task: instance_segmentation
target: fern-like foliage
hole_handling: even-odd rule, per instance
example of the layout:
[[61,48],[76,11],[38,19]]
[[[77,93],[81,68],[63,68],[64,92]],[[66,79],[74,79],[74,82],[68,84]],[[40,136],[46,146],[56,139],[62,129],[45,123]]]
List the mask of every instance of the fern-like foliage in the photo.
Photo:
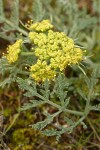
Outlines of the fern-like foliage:
[[[7,18],[4,13],[3,6],[3,0],[0,0],[0,23],[2,23],[0,33],[0,38],[6,39],[6,40],[10,41],[14,41],[17,37],[15,33],[15,32],[12,31],[16,31],[20,33],[21,33],[26,36],[27,34],[27,32],[19,26],[19,0],[14,0],[12,4],[12,9],[11,13],[10,18]],[[9,36],[8,38],[7,32],[11,33],[9,35]]]
[[100,102],[98,105],[92,106],[91,105],[91,110],[100,111]]
[[16,82],[17,77],[23,76],[24,78],[29,76],[29,72],[26,68],[25,70],[25,66],[27,66],[27,64],[32,65],[34,63],[35,59],[32,58],[34,58],[34,54],[33,56],[21,56],[19,60],[18,62],[17,60],[17,62],[13,64],[9,64],[6,58],[5,57],[4,55],[0,60],[0,74],[2,75],[1,80],[0,86],[4,87],[3,88],[7,85],[9,85],[14,82]]
[[3,4],[3,0],[1,0],[0,3],[0,13],[1,19],[0,24],[3,20],[4,16]]
[[10,19],[11,22],[14,23],[15,26],[19,26],[19,0],[14,0],[13,4],[12,11]]
[[52,123],[52,122],[55,116],[56,117],[60,112],[59,110],[57,113],[51,114],[53,115],[48,114],[47,118],[43,121],[37,123],[33,125],[32,124],[32,128],[34,128],[40,130],[44,129],[48,124]]
[[[42,84],[36,84],[29,76],[29,71],[25,70],[25,67],[33,65],[36,60],[33,54],[28,56],[21,55],[18,61],[10,65],[4,56],[0,60],[0,74],[2,74],[2,78],[0,84],[3,89],[7,85],[9,85],[14,82],[17,82],[20,88],[25,91],[23,95],[29,98],[29,102],[24,104],[20,110],[23,111],[31,109],[35,107],[38,107],[42,105],[47,106],[48,104],[50,109],[55,108],[56,112],[52,114],[52,113],[47,112],[42,115],[45,115],[44,120],[40,121],[33,125],[31,125],[34,129],[42,130],[42,133],[48,136],[56,136],[58,140],[60,136],[65,132],[70,133],[72,132],[74,128],[80,124],[85,128],[86,128],[84,121],[90,111],[100,111],[100,104],[94,106],[91,101],[96,98],[97,94],[95,94],[95,86],[99,83],[100,73],[100,64],[96,65],[94,63],[90,66],[93,70],[90,76],[82,75],[82,80],[84,80],[84,83],[87,88],[86,94],[81,88],[76,88],[76,83],[77,85],[79,78],[80,80],[80,75],[73,77],[73,82],[71,78],[67,78],[61,74],[58,75],[55,81],[50,82],[47,80]],[[87,10],[85,9],[81,12],[75,0],[70,0],[68,4],[66,0],[66,5],[61,0],[57,0],[53,3],[55,7],[52,7],[52,0],[45,1],[43,0],[33,0],[33,13],[29,16],[35,21],[39,21],[44,18],[51,19],[55,26],[57,30],[63,31],[70,36],[77,35],[81,31],[85,31],[79,37],[79,44],[84,44],[83,40],[84,41],[88,41],[91,50],[92,49],[96,41],[94,43],[92,42],[95,36],[96,29],[93,31],[91,40],[91,34],[87,36],[89,32],[95,24],[97,28],[98,19],[94,17],[87,14]],[[27,40],[26,36],[29,34],[24,30],[25,29],[20,27],[19,22],[19,0],[13,1],[12,8],[12,12],[10,18],[6,18],[3,8],[3,0],[0,0],[0,24],[1,22],[0,37],[6,40],[13,41],[19,36],[27,41]],[[74,92],[79,95],[78,102],[80,104],[79,98],[84,102],[84,106],[76,111],[77,107],[73,109],[71,106],[72,105],[71,96],[74,95]],[[58,118],[58,127],[54,126],[55,117],[59,116],[63,113],[64,125],[61,125]],[[27,47],[21,47],[27,52],[29,51]],[[51,129],[47,129],[48,125],[51,125]],[[8,38],[7,32],[11,32]],[[18,34],[21,32],[24,36]],[[73,115],[75,119],[73,121]]]
[[37,21],[41,21],[43,18],[45,13],[46,13],[44,9],[43,8],[43,4],[41,0],[34,0],[33,3],[32,10],[32,14],[33,12],[32,18],[35,18],[32,20]]
[[[31,98],[30,102],[26,103],[22,106],[21,111],[22,111],[34,108],[35,107],[48,104],[51,107],[56,107],[54,108],[58,111],[57,112],[53,114],[49,114],[47,111],[44,115],[47,117],[42,121],[38,122],[35,124],[31,125],[33,129],[34,128],[40,130],[42,130],[42,133],[48,136],[56,136],[58,140],[62,134],[66,132],[71,133],[75,127],[79,125],[80,123],[85,128],[87,127],[85,123],[83,122],[84,120],[91,110],[98,111],[100,111],[100,102],[98,105],[94,106],[92,106],[91,100],[92,100],[95,94],[94,92],[94,88],[98,82],[98,80],[100,76],[100,71],[99,73],[100,67],[100,65],[96,65],[98,66],[95,66],[92,73],[91,72],[91,76],[89,79],[86,75],[84,78],[88,91],[86,95],[85,93],[83,97],[80,91],[79,93],[85,101],[85,106],[83,111],[79,110],[81,111],[71,110],[69,109],[71,105],[70,100],[70,96],[72,96],[68,94],[69,90],[68,89],[70,88],[71,84],[70,79],[66,78],[64,75],[60,74],[57,78],[55,82],[51,85],[49,81],[47,80],[45,81],[43,85],[36,85],[33,80],[30,79],[32,78],[26,79],[18,78],[17,81],[19,85],[19,87],[25,90],[26,92],[25,91],[24,95]],[[59,121],[57,128],[55,127],[50,129],[46,129],[49,124],[53,125],[54,118],[62,113],[66,114],[64,116],[65,125],[68,127],[61,126]],[[78,120],[77,121],[77,117],[73,120],[68,117],[68,114],[76,116],[80,116]],[[52,86],[52,90],[51,88]],[[40,91],[39,89],[40,87]],[[84,98],[85,96],[85,100]]]

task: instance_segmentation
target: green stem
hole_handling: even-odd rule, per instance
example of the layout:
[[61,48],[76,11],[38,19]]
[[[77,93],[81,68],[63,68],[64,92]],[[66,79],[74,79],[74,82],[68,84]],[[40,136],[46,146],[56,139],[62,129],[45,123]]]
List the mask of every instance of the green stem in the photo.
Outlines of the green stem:
[[57,108],[62,110],[63,113],[63,111],[71,114],[78,115],[82,116],[83,114],[83,112],[75,111],[67,109],[65,109],[63,110],[61,106],[56,104],[51,101],[48,100],[47,103]]
[[24,56],[34,55],[34,52],[22,52],[21,55]]
[[18,117],[19,117],[19,113],[18,113],[16,114],[15,114],[13,119],[11,123],[5,131],[5,134],[10,130],[15,123]]
[[93,87],[91,87],[91,89],[89,91],[88,97],[86,102],[85,111],[85,116],[87,116],[88,115],[90,111],[89,106],[90,106],[91,96],[93,91]]
[[60,134],[66,133],[64,132],[67,131],[65,132],[72,131],[77,125],[78,127],[78,123],[79,125],[85,118],[85,116],[82,116],[75,124],[67,128],[65,128],[60,131],[59,130]]
[[68,113],[76,115],[83,116],[85,114],[83,112],[75,111],[67,109],[65,109],[63,110],[61,106],[51,101],[46,99],[42,96],[40,94],[36,93],[36,97],[37,96],[41,99],[45,101],[47,103],[57,108],[63,112],[63,111]]
[[60,110],[51,116],[55,117],[61,113],[62,111],[61,112]]
[[85,114],[83,112],[75,111],[67,109],[65,109],[64,112],[65,112],[76,115],[83,116]]
[[76,122],[74,127],[75,127],[83,121],[86,117],[84,116],[82,117]]

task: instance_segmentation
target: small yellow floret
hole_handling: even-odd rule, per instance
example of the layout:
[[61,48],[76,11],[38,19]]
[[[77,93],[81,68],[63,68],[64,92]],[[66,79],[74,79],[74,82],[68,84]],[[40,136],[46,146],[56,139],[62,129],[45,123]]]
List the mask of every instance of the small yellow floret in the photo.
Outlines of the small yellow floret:
[[53,28],[53,26],[50,22],[49,20],[42,20],[44,21],[33,23],[35,24],[31,24],[29,27],[30,30],[38,31],[42,31],[43,32]]
[[17,61],[19,53],[21,52],[22,39],[18,39],[20,40],[17,40],[14,44],[9,46],[7,50],[7,54],[6,57],[9,63],[15,63],[13,62]]

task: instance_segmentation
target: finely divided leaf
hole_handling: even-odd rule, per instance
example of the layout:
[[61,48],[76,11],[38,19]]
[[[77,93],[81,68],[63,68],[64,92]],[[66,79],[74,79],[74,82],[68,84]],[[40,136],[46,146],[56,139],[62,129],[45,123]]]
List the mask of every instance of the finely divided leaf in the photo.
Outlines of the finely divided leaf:
[[4,17],[4,13],[3,6],[3,0],[0,0],[0,22],[2,22]]
[[15,26],[18,26],[19,24],[19,0],[14,0],[13,3],[12,7],[12,11],[10,19],[10,21],[14,23]]
[[47,129],[41,132],[43,133],[43,134],[47,136],[56,136],[56,140],[59,141],[60,137],[61,137],[62,131],[57,131],[57,129],[53,129],[49,130]]
[[33,125],[32,124],[32,128],[39,129],[37,130],[42,130],[44,128],[53,121],[53,117],[51,116],[48,117],[48,118],[43,121],[37,123]]
[[12,81],[10,77],[9,77],[5,79],[1,82],[0,83],[0,87],[4,88],[5,86],[11,84]]
[[75,123],[72,121],[72,120],[66,117],[64,117],[64,119],[70,127],[71,126]]
[[100,111],[100,102],[98,105],[92,106],[91,105],[91,110]]
[[45,97],[48,101],[50,94],[50,88],[49,90],[50,85],[48,80],[46,80],[43,85],[43,89],[41,89],[41,92],[44,98]]
[[53,136],[58,135],[59,130],[58,132],[57,129],[53,129],[49,130],[47,129],[41,132],[43,133],[43,134],[47,136]]
[[34,0],[33,3],[33,16],[32,16],[34,21],[41,21],[42,20],[44,15],[44,11],[41,0]]
[[23,111],[23,110],[27,110],[31,108],[36,107],[40,105],[44,104],[44,101],[39,101],[41,100],[37,101],[39,100],[31,100],[31,102],[27,103],[24,104],[20,110]]
[[[29,90],[30,91],[29,87],[31,87],[32,81],[29,79],[23,79],[18,77],[17,80],[18,83],[20,88],[24,90]],[[33,84],[34,84],[34,83],[33,82]],[[31,88],[31,90],[32,90],[32,89]]]
[[57,79],[55,85],[54,89],[57,96],[61,102],[61,105],[64,106],[65,104],[65,98],[66,100],[68,90],[67,89],[69,85],[68,81],[67,80],[64,75],[62,75],[60,74]]

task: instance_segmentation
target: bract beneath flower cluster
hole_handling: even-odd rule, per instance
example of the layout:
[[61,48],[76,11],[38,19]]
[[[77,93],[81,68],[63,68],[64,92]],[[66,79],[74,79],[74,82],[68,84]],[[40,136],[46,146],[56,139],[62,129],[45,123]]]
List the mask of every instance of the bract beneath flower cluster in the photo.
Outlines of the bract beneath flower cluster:
[[[76,47],[73,40],[71,38],[67,37],[65,33],[61,32],[56,32],[52,30],[51,31],[52,25],[52,23],[50,27],[50,23],[48,24],[49,20],[45,20],[45,25],[42,20],[42,22],[36,23],[30,26],[31,32],[30,30],[29,37],[29,38],[32,44],[33,44],[33,48],[35,55],[36,57],[37,55],[38,60],[36,64],[31,66],[30,70],[31,72],[31,76],[37,81],[43,81],[47,78],[48,79],[54,79],[54,78],[58,72],[62,72],[66,67],[67,65],[76,64],[83,59],[83,53],[81,49]],[[48,69],[48,73],[46,73],[47,71]],[[35,29],[34,30],[34,31],[31,30]],[[42,63],[37,63],[40,62]],[[43,64],[45,63],[46,65]],[[47,25],[46,23],[47,21]],[[38,27],[38,31],[37,29]],[[33,27],[35,28],[32,28]]]

